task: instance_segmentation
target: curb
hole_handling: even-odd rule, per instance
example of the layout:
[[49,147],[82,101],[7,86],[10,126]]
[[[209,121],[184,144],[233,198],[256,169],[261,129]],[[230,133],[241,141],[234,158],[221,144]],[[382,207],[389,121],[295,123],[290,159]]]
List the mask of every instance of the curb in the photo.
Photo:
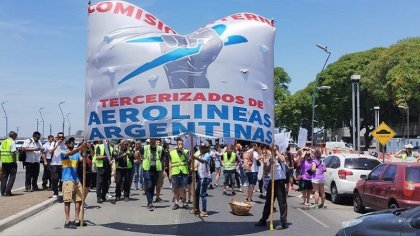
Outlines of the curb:
[[8,217],[2,220],[0,220],[0,233],[9,227],[14,225],[32,216],[46,209],[51,206],[57,202],[58,202],[58,199],[52,199],[52,198],[29,208],[25,210]]

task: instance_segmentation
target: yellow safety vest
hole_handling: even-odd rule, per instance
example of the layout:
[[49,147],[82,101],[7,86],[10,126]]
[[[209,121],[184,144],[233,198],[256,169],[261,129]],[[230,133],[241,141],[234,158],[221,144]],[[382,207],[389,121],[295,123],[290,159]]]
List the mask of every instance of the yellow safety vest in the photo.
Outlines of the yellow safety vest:
[[188,174],[188,163],[186,157],[188,154],[188,149],[184,149],[183,152],[185,154],[180,156],[177,149],[175,149],[170,152],[171,162],[171,171],[172,175],[176,175],[182,172],[182,174]]
[[[126,168],[131,169],[132,168],[132,164],[130,159],[127,157],[126,156],[127,166],[128,167],[124,167],[122,168]],[[119,166],[119,162],[117,161],[115,163],[117,169]],[[127,149],[127,153],[130,155],[131,154],[131,150],[129,149]],[[116,149],[115,151],[117,152],[120,151]]]
[[[105,151],[104,144],[97,144],[95,147],[94,153],[95,153],[94,157],[93,158],[95,162],[97,167],[100,168],[104,167],[103,166],[103,160],[97,160],[96,157],[96,148],[99,147],[100,149],[100,156],[105,156]],[[113,151],[113,147],[108,144],[108,145],[110,149],[110,153],[108,153],[112,156]]]
[[235,169],[235,165],[234,167],[236,160],[236,155],[233,151],[231,154],[231,158],[229,159],[228,160],[227,153],[226,151],[223,155],[224,169],[225,170],[233,170]]
[[[149,171],[150,169],[151,159],[152,155],[151,153],[151,149],[150,145],[145,145],[147,146],[144,146],[143,160],[142,167],[145,171]],[[163,150],[164,149],[160,146],[156,146],[156,170],[158,171],[162,171],[162,163],[160,159],[161,154]]]
[[13,163],[14,161],[13,157],[13,153],[11,151],[11,147],[14,141],[13,139],[9,138],[5,140],[1,143],[0,151],[1,153],[1,162],[4,163]]

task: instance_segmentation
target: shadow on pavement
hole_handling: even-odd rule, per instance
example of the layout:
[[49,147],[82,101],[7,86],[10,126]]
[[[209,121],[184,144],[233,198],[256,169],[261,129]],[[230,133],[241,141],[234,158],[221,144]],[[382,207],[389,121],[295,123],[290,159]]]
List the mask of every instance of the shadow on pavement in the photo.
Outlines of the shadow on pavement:
[[[270,227],[254,227],[255,222],[207,222],[202,222],[187,223],[176,225],[153,225],[131,224],[121,222],[117,222],[105,224],[100,225],[107,228],[109,228],[124,231],[148,234],[175,235],[194,236],[198,235],[202,236],[209,235],[246,235],[268,231]],[[279,221],[274,221],[275,226],[279,224]]]

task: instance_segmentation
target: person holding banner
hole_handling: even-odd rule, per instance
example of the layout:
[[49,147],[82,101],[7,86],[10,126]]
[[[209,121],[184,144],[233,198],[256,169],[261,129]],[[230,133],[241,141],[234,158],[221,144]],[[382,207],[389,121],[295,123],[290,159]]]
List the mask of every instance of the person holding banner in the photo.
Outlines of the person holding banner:
[[[270,208],[275,205],[271,201],[271,194],[274,194],[274,202],[276,198],[280,209],[280,219],[281,225],[277,226],[276,230],[284,229],[288,228],[287,217],[287,195],[285,187],[286,185],[286,168],[285,157],[280,154],[279,148],[276,144],[274,147],[274,158],[270,158],[268,161],[264,162],[264,174],[268,176],[274,176],[274,191],[273,193],[271,187],[268,187],[266,199],[261,219],[254,226],[267,226],[267,222],[266,222],[270,215]],[[272,180],[269,180],[268,186],[272,186]],[[274,170],[273,174],[270,170]],[[272,165],[275,167],[272,169]]]
[[[65,215],[65,221],[64,228],[74,228],[81,225],[79,219],[81,204],[83,196],[82,193],[82,185],[79,177],[77,173],[78,162],[83,159],[81,155],[80,156],[80,151],[86,148],[86,142],[84,142],[74,149],[74,145],[75,139],[72,137],[65,142],[68,151],[61,153],[62,165],[62,170],[63,192],[63,196]],[[74,222],[70,222],[70,206],[71,202],[75,203],[75,209]]]
[[180,137],[177,141],[177,148],[170,151],[169,172],[169,176],[172,180],[172,186],[174,197],[174,205],[173,210],[176,210],[180,208],[180,206],[186,209],[189,209],[189,207],[186,203],[186,199],[185,194],[186,196],[184,189],[187,188],[189,171],[188,170],[188,149],[184,149],[184,142]]
[[154,195],[154,191],[158,181],[159,175],[163,170],[162,159],[163,161],[163,148],[156,144],[157,139],[154,138],[150,140],[150,145],[145,145],[140,152],[141,153],[141,157],[143,173],[145,184],[146,193],[147,201],[147,207],[149,211],[154,211],[153,200]]

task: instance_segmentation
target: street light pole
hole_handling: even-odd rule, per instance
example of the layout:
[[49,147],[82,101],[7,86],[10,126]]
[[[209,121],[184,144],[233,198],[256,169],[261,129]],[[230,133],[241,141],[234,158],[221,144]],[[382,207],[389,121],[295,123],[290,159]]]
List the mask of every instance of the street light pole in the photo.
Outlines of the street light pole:
[[69,125],[68,130],[68,135],[71,135],[71,123],[69,117],[69,115],[72,113],[68,113],[66,114],[68,121]]
[[58,104],[62,115],[63,120],[62,121],[62,131],[64,134],[65,124],[65,118],[61,107],[62,106],[60,105],[65,103],[65,101],[63,101]]
[[6,129],[5,128],[6,133],[5,138],[9,137],[7,136],[8,134],[8,117],[6,111],[4,107],[4,104],[8,102],[7,101],[3,101],[1,104],[3,111],[5,115]]
[[[375,114],[375,130],[379,125],[380,119],[379,114],[380,108],[379,106],[375,106],[374,108]],[[376,141],[376,153],[379,153],[379,143],[380,142]]]
[[44,107],[42,107],[39,109],[40,117],[41,115],[42,127],[42,140],[43,140],[45,133],[44,135],[45,129],[44,131],[45,125],[45,124],[43,116],[41,112],[42,109],[43,111]]
[[[352,86],[352,109],[353,117],[352,121],[353,131],[353,146],[354,148],[357,144],[357,149],[355,147],[355,149],[359,154],[360,152],[360,107],[359,84],[361,76],[359,75],[353,75],[351,76]],[[356,110],[355,108],[356,105]]]
[[404,143],[408,144],[410,143],[409,140],[409,108],[408,104],[404,105],[399,105],[398,107],[403,109],[406,110],[407,114],[407,124],[406,131],[407,129],[406,134],[406,142]]
[[314,129],[315,111],[315,100],[316,94],[318,87],[318,79],[320,74],[322,74],[323,70],[324,70],[327,63],[332,52],[328,51],[327,47],[322,46],[318,44],[316,44],[317,47],[321,49],[328,54],[328,55],[323,66],[321,71],[318,75],[315,80],[315,83],[312,94],[312,111],[311,130],[311,147],[315,146],[314,145]]

